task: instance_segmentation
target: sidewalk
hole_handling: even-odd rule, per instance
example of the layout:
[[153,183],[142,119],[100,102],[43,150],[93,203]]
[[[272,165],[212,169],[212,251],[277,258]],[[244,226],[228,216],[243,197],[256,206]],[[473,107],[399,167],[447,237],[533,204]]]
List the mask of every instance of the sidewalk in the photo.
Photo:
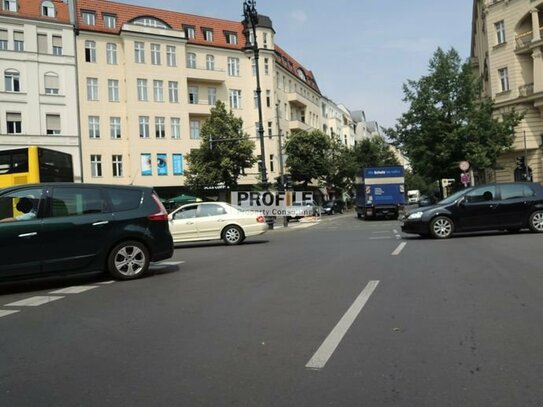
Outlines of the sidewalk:
[[277,219],[275,224],[273,230],[287,230],[304,229],[319,224],[321,220],[320,217],[305,217],[297,221],[290,221],[287,227],[283,226],[283,222],[282,218]]

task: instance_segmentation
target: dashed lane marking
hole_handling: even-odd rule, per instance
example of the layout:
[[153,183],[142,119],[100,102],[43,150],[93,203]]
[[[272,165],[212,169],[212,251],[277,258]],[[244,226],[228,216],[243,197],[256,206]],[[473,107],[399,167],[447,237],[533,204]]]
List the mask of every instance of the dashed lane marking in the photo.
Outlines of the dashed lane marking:
[[405,242],[403,242],[398,245],[398,246],[391,254],[392,256],[396,256],[400,254],[400,253],[403,249],[407,243]]
[[0,318],[3,317],[19,312],[21,311],[17,310],[0,310]]
[[73,287],[69,287],[49,292],[51,293],[49,294],[76,294],[80,293],[96,288],[98,288],[98,286],[71,286]]
[[185,263],[185,261],[167,261],[163,262],[160,262],[152,264],[151,267],[154,266],[173,266]]
[[64,298],[63,296],[36,296],[25,299],[4,305],[6,306],[38,306]]

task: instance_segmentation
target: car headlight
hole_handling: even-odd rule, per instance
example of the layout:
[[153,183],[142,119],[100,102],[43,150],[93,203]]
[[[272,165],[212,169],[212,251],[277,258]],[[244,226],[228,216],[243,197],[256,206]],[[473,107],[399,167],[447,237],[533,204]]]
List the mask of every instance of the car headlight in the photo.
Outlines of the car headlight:
[[408,219],[414,220],[417,219],[421,219],[423,215],[423,213],[422,211],[419,211],[409,214]]

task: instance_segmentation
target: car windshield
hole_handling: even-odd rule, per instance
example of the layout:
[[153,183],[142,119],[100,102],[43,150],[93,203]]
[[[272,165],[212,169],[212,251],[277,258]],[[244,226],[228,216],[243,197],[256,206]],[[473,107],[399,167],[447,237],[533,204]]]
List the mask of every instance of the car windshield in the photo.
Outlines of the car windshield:
[[455,202],[455,201],[466,193],[472,190],[474,188],[467,188],[456,192],[448,197],[442,200],[437,203],[439,205],[445,204],[449,204]]

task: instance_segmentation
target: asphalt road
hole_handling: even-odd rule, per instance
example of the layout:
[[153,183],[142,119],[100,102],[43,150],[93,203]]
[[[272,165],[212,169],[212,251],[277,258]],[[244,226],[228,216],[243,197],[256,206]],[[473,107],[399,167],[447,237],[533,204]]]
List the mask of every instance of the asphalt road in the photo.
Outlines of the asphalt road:
[[115,282],[96,276],[0,285],[0,406],[183,406],[418,406],[539,406],[543,404],[543,274],[541,263],[542,234],[471,233],[440,242],[402,234],[397,221],[359,221],[351,214],[328,216],[315,226],[298,225],[275,230],[235,248],[212,243],[177,246],[174,258],[155,266],[152,276],[131,282]]

